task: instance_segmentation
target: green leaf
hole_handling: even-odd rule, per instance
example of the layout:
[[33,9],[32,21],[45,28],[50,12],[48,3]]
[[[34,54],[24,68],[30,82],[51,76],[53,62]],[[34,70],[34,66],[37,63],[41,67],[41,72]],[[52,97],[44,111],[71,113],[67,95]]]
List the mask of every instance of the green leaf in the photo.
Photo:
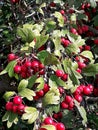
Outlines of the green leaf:
[[36,41],[35,48],[38,49],[39,48],[46,43],[49,37],[48,35],[41,35],[36,37]]
[[91,62],[94,58],[94,57],[91,51],[83,51],[79,54],[82,56],[86,57],[86,58],[90,59]]
[[5,95],[4,93],[3,98],[7,101],[9,101],[10,97],[14,95],[16,93],[13,91],[8,91],[10,92],[5,92]]
[[58,59],[55,55],[51,53],[52,54],[48,53],[48,55],[45,59],[44,61],[44,65],[57,65],[59,63]]
[[95,17],[94,15],[93,22],[94,20],[94,25],[97,26],[98,26],[98,15],[96,15]]
[[37,87],[37,91],[41,90],[42,88],[43,90],[44,85],[44,81],[43,77],[40,77],[36,79],[35,83],[38,83]]
[[45,59],[48,57],[49,54],[50,53],[45,50],[42,51],[37,54],[38,59],[44,64]]
[[62,27],[64,26],[64,19],[61,13],[56,11],[55,11],[54,15],[57,19],[59,23],[59,26]]
[[37,72],[36,74],[31,76],[28,80],[28,87],[29,89],[32,88],[35,83],[35,82],[37,78]]
[[48,22],[47,20],[46,27],[47,31],[49,32],[53,31],[56,27],[56,22],[55,22],[51,20],[49,20]]
[[56,76],[55,75],[51,75],[49,81],[49,86],[55,87],[60,86],[65,86],[65,82]]
[[98,74],[98,63],[94,64],[92,64],[86,65],[88,66],[82,69],[82,73],[87,76],[96,76],[94,75]]
[[47,130],[56,130],[56,127],[53,125],[42,125],[43,126],[40,128],[45,128]]
[[51,104],[56,104],[54,105],[59,104],[60,100],[60,94],[58,89],[56,88],[58,87],[52,87],[45,95],[43,98],[43,105],[45,106]]
[[32,107],[26,107],[25,110],[25,112],[22,116],[22,120],[28,120],[28,124],[32,124],[38,117],[38,113],[39,114],[36,108]]
[[34,37],[34,33],[32,32],[32,28],[29,28],[32,26],[28,27],[30,26],[25,26],[24,24],[23,28],[19,27],[17,29],[17,33],[22,39],[22,41],[27,42],[29,43],[33,41]]
[[24,89],[28,86],[28,80],[24,79],[22,80],[21,80],[18,86],[18,92],[22,91]]
[[13,70],[14,66],[18,63],[17,62],[16,60],[9,62],[5,69],[0,73],[0,75],[2,75],[8,72],[9,77],[13,77],[14,75],[14,68]]
[[26,98],[31,101],[33,100],[33,96],[35,96],[35,92],[34,91],[27,88],[22,89],[21,92],[20,90],[18,94],[21,96]]
[[83,106],[79,106],[81,105],[75,100],[74,99],[75,105],[77,108],[80,114],[83,119],[82,123],[84,126],[87,122],[87,117],[86,112]]
[[73,13],[70,18],[72,20],[70,21],[76,22],[76,15],[77,14]]
[[77,17],[78,20],[81,20],[86,19],[86,15],[85,14],[79,13]]
[[10,113],[11,112],[7,111],[6,112],[2,118],[2,121],[7,121],[9,119],[9,115]]

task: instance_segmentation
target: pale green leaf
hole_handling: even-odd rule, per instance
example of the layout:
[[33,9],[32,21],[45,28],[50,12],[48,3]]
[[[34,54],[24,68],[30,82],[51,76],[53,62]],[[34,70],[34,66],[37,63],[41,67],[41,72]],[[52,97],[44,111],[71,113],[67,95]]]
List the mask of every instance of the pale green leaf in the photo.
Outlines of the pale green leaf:
[[56,127],[53,125],[42,125],[43,126],[40,128],[45,128],[47,130],[56,130]]
[[42,88],[43,90],[44,85],[44,81],[43,77],[40,77],[36,79],[35,83],[38,83],[37,87],[37,91],[41,90]]
[[2,121],[7,121],[9,118],[9,113],[11,112],[7,111],[6,112],[2,118]]
[[18,87],[18,92],[22,91],[24,89],[28,86],[28,80],[24,79],[22,79],[19,84]]
[[5,92],[5,95],[4,93],[3,98],[7,101],[9,101],[10,97],[14,95],[16,93],[13,91],[8,91],[10,92]]

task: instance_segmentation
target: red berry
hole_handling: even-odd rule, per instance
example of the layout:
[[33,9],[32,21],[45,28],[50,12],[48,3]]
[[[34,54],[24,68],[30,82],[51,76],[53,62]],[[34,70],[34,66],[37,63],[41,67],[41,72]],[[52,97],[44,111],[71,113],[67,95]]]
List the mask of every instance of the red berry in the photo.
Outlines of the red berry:
[[51,117],[47,117],[45,118],[43,123],[48,124],[53,124],[53,119]]
[[91,89],[87,86],[83,89],[83,93],[86,95],[90,95],[91,93]]
[[78,62],[78,66],[81,70],[82,69],[86,67],[86,64],[82,62]]
[[52,2],[50,4],[51,7],[55,7],[56,5],[56,3]]
[[26,67],[31,67],[31,61],[26,61],[25,64]]
[[14,72],[18,74],[21,72],[21,66],[17,65],[14,67]]
[[72,28],[71,27],[70,32],[74,34],[78,34],[76,29],[75,28]]
[[63,16],[65,13],[65,11],[64,10],[60,10],[60,12]]
[[70,43],[70,41],[64,38],[61,38],[61,42],[64,47],[67,47]]
[[17,105],[13,105],[12,111],[14,112],[12,113],[17,113],[18,111],[18,106]]
[[67,81],[68,77],[68,74],[64,73],[62,77],[60,78],[64,81]]
[[92,92],[94,88],[93,85],[90,84],[86,85],[90,88],[91,92]]
[[36,95],[38,95],[38,97],[43,97],[44,95],[44,91],[42,90],[40,90],[36,92]]
[[18,3],[20,1],[18,0],[11,0],[12,3]]
[[64,102],[69,103],[73,100],[71,96],[67,95],[65,98]]
[[62,87],[58,87],[60,94],[63,94],[64,92],[64,88]]
[[48,84],[44,84],[44,88],[43,89],[44,93],[47,93],[49,90],[49,85]]
[[13,107],[13,102],[7,102],[5,107],[7,111],[12,111]]
[[8,54],[8,61],[16,60],[15,59],[16,57],[14,53],[10,53],[12,54]]
[[18,106],[18,112],[22,114],[23,112],[24,114],[25,105],[21,104]]
[[56,129],[59,130],[65,130],[65,127],[63,123],[57,123],[56,125]]
[[81,102],[83,99],[81,95],[75,95],[74,98],[79,102]]
[[69,110],[73,109],[74,105],[73,99],[69,104],[68,109],[71,109]]
[[56,72],[55,72],[57,77],[62,77],[64,73],[63,72],[62,70],[56,70]]
[[22,103],[22,98],[19,96],[15,96],[13,99],[13,103],[17,105],[23,104]]
[[39,67],[39,61],[35,60],[33,61],[32,61],[31,65],[32,69],[33,69],[37,70]]
[[94,42],[97,46],[98,44],[98,39],[95,39]]
[[98,96],[98,88],[94,88],[93,92],[95,96]]
[[67,109],[68,108],[68,104],[67,103],[66,104],[64,100],[62,103],[61,101],[61,108],[63,109]]

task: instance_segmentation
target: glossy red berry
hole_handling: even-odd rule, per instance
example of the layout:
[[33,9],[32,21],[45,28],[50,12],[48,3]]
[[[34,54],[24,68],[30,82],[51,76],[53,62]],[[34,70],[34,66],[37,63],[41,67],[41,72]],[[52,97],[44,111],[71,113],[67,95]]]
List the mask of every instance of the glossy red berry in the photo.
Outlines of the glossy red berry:
[[31,65],[32,69],[36,69],[35,70],[39,68],[39,61],[35,60],[33,61],[32,61]]
[[65,130],[65,127],[63,123],[57,123],[56,125],[56,129],[59,130]]
[[60,102],[62,103],[60,104],[62,109],[67,109],[68,108],[68,104],[63,101],[64,102]]
[[25,105],[24,104],[20,104],[18,107],[18,112],[21,113],[19,112],[24,113]]
[[64,102],[69,103],[73,100],[71,96],[67,95],[65,98]]
[[78,62],[78,66],[81,70],[82,69],[86,67],[86,64],[82,62]]
[[13,102],[7,102],[5,107],[7,111],[12,111],[13,107]]
[[14,112],[12,113],[17,113],[18,111],[18,106],[17,105],[13,105],[12,111]]
[[86,95],[90,95],[91,93],[91,89],[87,86],[83,89],[83,93]]
[[26,67],[31,67],[31,61],[26,61],[25,64]]
[[17,105],[23,104],[22,103],[22,98],[19,96],[15,96],[13,99],[13,103]]
[[60,12],[63,16],[65,13],[65,11],[64,10],[60,10]]
[[62,70],[56,70],[55,74],[56,74],[57,77],[62,77],[64,73],[63,72]]
[[21,72],[21,66],[17,65],[14,67],[14,72],[18,74]]
[[81,95],[75,95],[74,98],[79,102],[81,102],[83,99]]
[[64,38],[61,38],[61,42],[64,47],[67,47],[70,43],[70,41]]
[[62,77],[60,78],[64,81],[67,81],[68,77],[68,74],[64,73]]
[[45,83],[44,86],[43,90],[44,92],[45,93],[49,91],[49,85]]
[[11,0],[12,3],[18,3],[20,1],[18,0]]
[[61,95],[64,93],[64,88],[62,87],[58,87],[59,91]]
[[53,124],[54,121],[53,120],[51,117],[47,117],[45,118],[43,123],[48,124]]
[[16,57],[14,53],[10,53],[12,54],[8,54],[8,61],[16,60],[15,59]]
[[44,91],[42,90],[40,90],[36,92],[36,95],[38,95],[38,97],[43,97],[44,95]]

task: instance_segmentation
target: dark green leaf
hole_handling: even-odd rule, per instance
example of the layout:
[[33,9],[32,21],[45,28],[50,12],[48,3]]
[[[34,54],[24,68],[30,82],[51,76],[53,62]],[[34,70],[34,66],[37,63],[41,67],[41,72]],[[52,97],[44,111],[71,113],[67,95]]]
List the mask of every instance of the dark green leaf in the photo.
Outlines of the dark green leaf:
[[87,76],[93,76],[97,74],[98,74],[98,63],[94,64],[90,64],[86,66],[88,67],[83,68],[82,73]]

